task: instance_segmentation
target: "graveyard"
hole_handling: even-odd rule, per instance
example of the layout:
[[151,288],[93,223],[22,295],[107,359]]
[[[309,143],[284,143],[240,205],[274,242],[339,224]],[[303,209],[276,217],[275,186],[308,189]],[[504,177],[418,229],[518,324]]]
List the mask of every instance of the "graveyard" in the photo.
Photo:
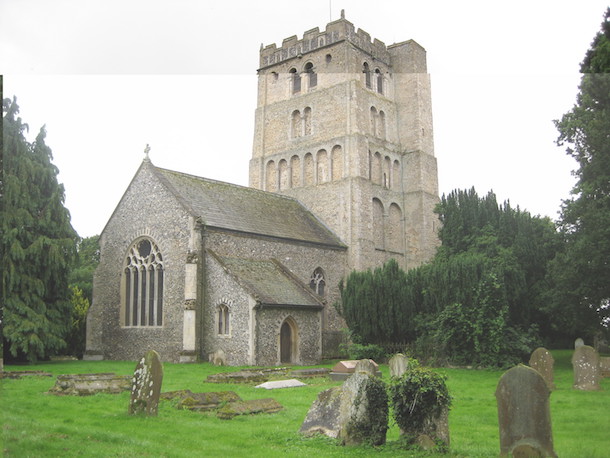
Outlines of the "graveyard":
[[[299,432],[310,408],[320,393],[346,383],[328,376],[338,361],[328,361],[319,366],[278,368],[224,367],[207,364],[174,364],[164,362],[151,379],[142,368],[143,359],[139,361],[57,361],[28,365],[5,366],[5,371],[39,371],[35,374],[0,380],[0,410],[2,417],[2,447],[4,456],[190,456],[385,456],[498,456],[500,452],[497,393],[510,383],[498,383],[509,375],[509,371],[456,368],[433,368],[434,372],[444,375],[452,401],[449,417],[450,445],[446,454],[405,448],[391,411],[384,445],[341,445],[341,441],[319,434],[308,436]],[[599,377],[593,389],[574,388],[580,383],[573,370],[574,350],[550,351],[554,363],[552,384],[536,373],[538,389],[545,391],[547,386],[553,387],[548,398],[554,453],[562,457],[605,457],[608,453],[608,432],[610,428],[610,378]],[[133,388],[116,389],[112,392],[81,396],[57,392],[56,384],[69,391],[71,383],[91,388],[90,374],[104,374],[103,380],[133,378],[136,387],[136,374],[150,390],[162,378],[161,398],[150,415],[142,399],[136,400]],[[267,411],[257,408],[223,416],[218,408],[233,405],[238,398],[240,407],[263,405],[271,399],[273,408]],[[378,364],[381,378],[387,384],[390,379],[390,367],[386,364]],[[286,388],[274,389],[276,380],[297,378],[301,383],[290,382]],[[233,377],[219,375],[240,372],[246,383],[241,383]],[[533,370],[519,366],[528,378]],[[545,353],[542,359],[546,362],[551,356]],[[71,379],[67,374],[82,374]]]

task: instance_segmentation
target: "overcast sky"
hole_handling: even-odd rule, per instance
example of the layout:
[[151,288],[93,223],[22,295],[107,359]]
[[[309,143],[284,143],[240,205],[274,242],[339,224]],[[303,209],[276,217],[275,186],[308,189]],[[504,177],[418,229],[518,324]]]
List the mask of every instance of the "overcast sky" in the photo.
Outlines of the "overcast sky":
[[151,144],[150,157],[154,165],[247,186],[248,164],[252,148],[259,45],[280,44],[284,38],[318,27],[323,31],[328,21],[339,19],[341,8],[346,10],[346,19],[387,44],[413,39],[426,48],[432,87],[435,144],[441,194],[474,186],[481,196],[492,188],[500,198],[529,211],[556,219],[562,199],[568,198],[574,182],[571,172],[576,165],[555,142],[558,135],[552,121],[573,107],[580,79],[578,67],[601,24],[608,2],[599,0],[427,1],[385,0],[311,0],[296,2],[273,0],[225,0],[221,2],[191,0],[0,0],[0,71],[4,76],[4,97],[17,97],[21,118],[29,124],[31,140],[46,123],[48,144],[52,149],[75,229],[83,237],[100,233],[142,161],[146,144]]

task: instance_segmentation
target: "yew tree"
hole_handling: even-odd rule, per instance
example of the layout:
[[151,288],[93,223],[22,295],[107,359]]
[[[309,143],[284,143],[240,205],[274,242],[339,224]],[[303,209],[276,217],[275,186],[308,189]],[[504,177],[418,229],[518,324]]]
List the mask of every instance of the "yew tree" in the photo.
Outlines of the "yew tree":
[[75,252],[77,235],[71,225],[69,211],[64,207],[65,195],[63,186],[57,181],[58,169],[52,162],[52,151],[45,142],[46,132],[43,126],[33,142],[28,142],[24,134],[29,127],[18,116],[19,108],[15,100],[3,99],[3,186],[2,205],[0,209],[0,253],[2,260],[0,279],[2,286],[4,356],[33,361],[53,354],[65,346],[65,336],[70,326],[71,303],[68,277]]

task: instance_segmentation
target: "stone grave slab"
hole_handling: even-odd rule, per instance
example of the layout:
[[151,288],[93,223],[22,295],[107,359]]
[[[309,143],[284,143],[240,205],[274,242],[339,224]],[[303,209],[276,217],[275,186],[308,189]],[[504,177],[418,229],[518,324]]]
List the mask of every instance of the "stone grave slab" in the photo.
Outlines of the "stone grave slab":
[[224,391],[220,392],[209,392],[185,394],[179,397],[180,401],[176,404],[176,408],[180,410],[205,411],[215,410],[221,407],[225,403],[229,402],[242,401],[241,397],[232,391]]
[[554,359],[550,352],[546,349],[541,347],[535,350],[532,354],[529,361],[529,366],[538,371],[542,376],[546,382],[550,390],[555,390],[553,366],[554,366]]
[[[336,381],[345,381],[350,376],[355,373],[356,367],[360,361],[369,361],[376,369],[376,375],[381,377],[381,372],[379,371],[378,366],[374,361],[369,359],[370,360],[351,360],[341,361],[336,364],[331,370],[329,375],[331,380]],[[367,370],[369,369],[364,369],[364,365],[362,370]]]
[[601,390],[600,381],[601,377],[600,368],[600,359],[598,354],[593,347],[584,345],[575,349],[574,353],[572,357],[572,362],[574,374],[574,381],[573,388],[579,390],[590,391]]
[[[527,456],[556,457],[553,445],[549,398],[551,393],[546,382],[540,373],[534,369],[523,365],[519,365],[505,372],[499,380],[495,394],[497,400],[501,456]],[[526,455],[519,455],[526,452],[531,453]]]
[[273,399],[269,398],[264,399],[259,399],[243,401],[238,401],[226,403],[223,407],[218,410],[217,417],[221,419],[231,419],[239,415],[248,415],[264,413],[275,413],[283,409],[283,406]]
[[256,386],[255,388],[263,388],[269,390],[274,389],[289,388],[306,386],[306,384],[296,379],[287,379],[289,380],[268,381]]
[[262,383],[267,381],[273,377],[284,376],[288,373],[288,368],[271,368],[269,369],[262,369],[244,370],[232,372],[224,372],[210,375],[206,378],[206,382],[213,383]]
[[390,377],[399,377],[403,375],[406,371],[408,366],[408,359],[403,353],[394,354],[389,361]]
[[35,376],[44,377],[52,377],[52,374],[48,372],[33,370],[26,370],[24,371],[0,371],[0,378],[19,379],[25,377]]
[[157,415],[163,377],[163,369],[159,355],[156,351],[151,350],[137,363],[132,380],[130,404],[129,405],[129,414],[144,414],[148,416],[153,416]]
[[64,395],[85,396],[100,393],[118,394],[131,388],[131,376],[127,375],[123,376],[112,373],[94,373],[90,374],[70,374],[58,375],[55,385],[48,392],[56,395]]
[[326,377],[330,373],[330,369],[326,368],[312,368],[308,369],[298,369],[290,371],[289,375],[297,378],[320,377]]

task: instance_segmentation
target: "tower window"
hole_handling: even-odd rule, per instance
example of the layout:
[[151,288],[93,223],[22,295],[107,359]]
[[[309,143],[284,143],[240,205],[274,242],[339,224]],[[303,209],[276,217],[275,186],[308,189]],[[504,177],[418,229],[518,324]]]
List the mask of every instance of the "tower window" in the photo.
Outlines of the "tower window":
[[363,72],[365,76],[365,82],[366,88],[371,88],[371,74],[370,69],[368,63],[365,62],[363,66]]
[[378,68],[375,71],[377,83],[377,92],[381,94],[383,94],[383,75]]
[[306,64],[305,68],[305,72],[307,73],[309,81],[308,80],[309,86],[310,88],[315,87],[317,84],[317,72],[316,74],[313,68],[313,64],[310,62]]
[[329,64],[332,60],[332,56],[331,54],[327,54],[325,57],[326,63]]
[[301,90],[301,77],[298,73],[296,69],[297,68],[293,68],[288,72],[291,74],[292,84],[292,93],[295,94],[300,92]]

